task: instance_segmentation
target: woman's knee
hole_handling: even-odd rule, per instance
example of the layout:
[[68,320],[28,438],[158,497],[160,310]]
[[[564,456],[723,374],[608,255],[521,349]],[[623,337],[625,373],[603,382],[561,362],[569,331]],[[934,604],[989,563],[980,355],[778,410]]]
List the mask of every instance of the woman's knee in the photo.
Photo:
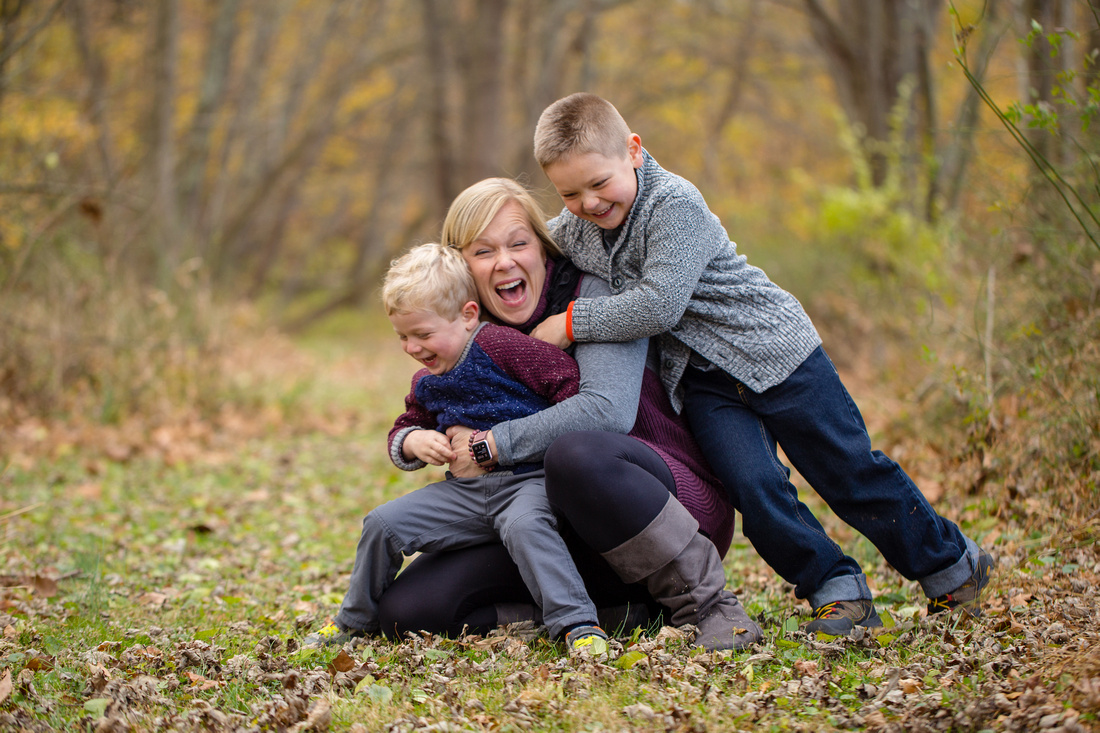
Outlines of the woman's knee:
[[579,471],[584,471],[585,467],[600,460],[598,445],[603,434],[597,431],[583,431],[564,434],[553,441],[544,454],[544,464],[548,473],[552,471],[563,474],[575,473]]
[[559,506],[573,500],[574,493],[589,484],[591,477],[600,470],[602,461],[606,461],[607,456],[598,449],[600,433],[590,432],[567,433],[556,439],[547,450],[544,456],[544,465],[546,476],[546,493],[552,505]]

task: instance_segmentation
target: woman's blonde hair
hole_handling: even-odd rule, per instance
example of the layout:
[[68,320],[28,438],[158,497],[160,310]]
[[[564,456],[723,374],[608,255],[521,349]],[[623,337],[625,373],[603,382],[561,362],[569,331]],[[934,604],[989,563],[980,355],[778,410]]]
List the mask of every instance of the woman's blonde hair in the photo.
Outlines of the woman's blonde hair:
[[477,302],[478,298],[474,280],[464,260],[457,251],[437,243],[426,243],[415,247],[405,254],[393,260],[384,280],[382,291],[382,301],[388,315],[421,311],[429,311],[449,320],[458,319],[464,305],[471,301]]
[[501,209],[509,202],[516,202],[523,208],[532,230],[539,239],[546,254],[555,258],[561,257],[562,253],[552,238],[545,224],[545,217],[539,205],[524,186],[509,178],[488,178],[472,185],[460,193],[451,204],[444,222],[441,236],[442,244],[461,252],[481,235]]

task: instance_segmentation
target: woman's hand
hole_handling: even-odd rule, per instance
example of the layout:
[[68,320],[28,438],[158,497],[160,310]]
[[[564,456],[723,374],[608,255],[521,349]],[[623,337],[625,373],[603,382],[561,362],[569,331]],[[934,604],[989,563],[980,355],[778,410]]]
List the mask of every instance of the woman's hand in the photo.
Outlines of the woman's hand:
[[[450,439],[450,446],[455,458],[451,461],[449,469],[453,475],[460,478],[475,477],[487,473],[486,467],[478,464],[472,459],[469,449],[469,437],[475,431],[465,426],[458,425],[448,428],[447,435]],[[483,436],[489,443],[494,459],[490,465],[496,465],[496,447],[490,431]]]
[[[407,460],[411,460],[415,458],[432,465],[441,466],[454,461],[456,456],[448,437],[434,430],[421,429],[410,432],[404,439],[402,443],[402,452]],[[468,455],[469,451],[462,451]]]
[[565,312],[547,318],[532,330],[530,336],[556,346],[564,350],[571,345],[572,341],[568,338],[566,329],[567,319]]

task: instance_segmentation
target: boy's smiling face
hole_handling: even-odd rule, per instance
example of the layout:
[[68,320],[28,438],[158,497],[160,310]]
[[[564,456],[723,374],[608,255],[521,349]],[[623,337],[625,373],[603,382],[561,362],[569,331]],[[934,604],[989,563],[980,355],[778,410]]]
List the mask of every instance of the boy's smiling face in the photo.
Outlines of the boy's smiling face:
[[432,375],[439,375],[448,372],[457,364],[472,333],[478,326],[478,305],[472,301],[465,304],[460,315],[452,320],[443,317],[433,311],[423,310],[408,312],[397,312],[390,314],[390,320],[402,344],[403,350],[427,368]]
[[615,229],[624,223],[637,195],[637,182],[635,170],[643,165],[643,154],[639,136],[631,133],[626,156],[619,158],[610,158],[596,152],[580,153],[563,158],[545,168],[545,172],[569,211],[580,218],[594,223],[602,229]]

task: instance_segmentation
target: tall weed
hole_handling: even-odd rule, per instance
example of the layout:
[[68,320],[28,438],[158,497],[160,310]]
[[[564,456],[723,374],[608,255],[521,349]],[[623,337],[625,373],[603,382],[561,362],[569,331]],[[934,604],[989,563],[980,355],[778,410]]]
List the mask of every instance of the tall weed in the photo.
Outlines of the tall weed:
[[31,415],[47,417],[79,417],[112,424],[137,413],[159,414],[185,407],[205,411],[215,407],[226,383],[221,364],[232,327],[225,311],[214,304],[197,268],[189,263],[178,269],[170,286],[163,289],[140,284],[124,266],[114,265],[74,238],[58,234],[14,267],[13,252],[7,252],[6,277],[0,284],[0,419]]

